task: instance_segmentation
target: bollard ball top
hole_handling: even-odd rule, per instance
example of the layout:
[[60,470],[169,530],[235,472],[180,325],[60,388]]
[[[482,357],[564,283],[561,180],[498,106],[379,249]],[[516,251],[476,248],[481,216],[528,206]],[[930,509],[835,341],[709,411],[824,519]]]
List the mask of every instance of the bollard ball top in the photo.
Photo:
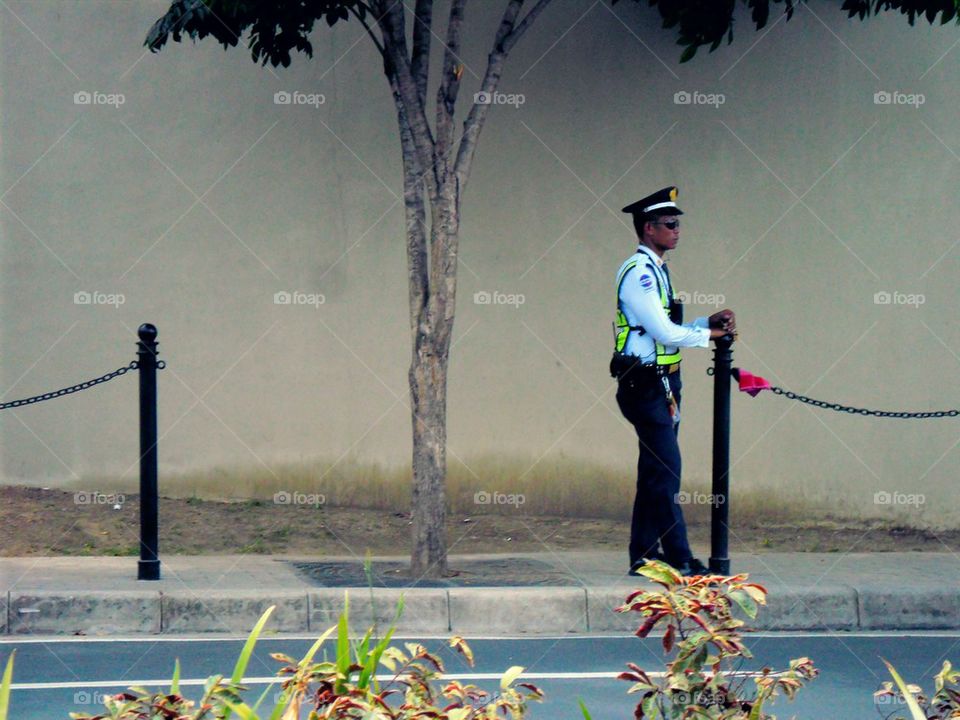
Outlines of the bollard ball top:
[[146,342],[151,342],[155,341],[158,334],[157,328],[152,323],[143,323],[138,329],[138,335],[141,341]]

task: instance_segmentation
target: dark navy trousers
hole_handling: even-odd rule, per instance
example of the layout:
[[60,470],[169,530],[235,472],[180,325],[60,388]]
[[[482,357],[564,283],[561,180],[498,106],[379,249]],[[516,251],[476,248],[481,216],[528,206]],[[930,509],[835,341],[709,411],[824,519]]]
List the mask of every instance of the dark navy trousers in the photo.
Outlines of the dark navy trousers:
[[[670,416],[661,379],[651,372],[634,379],[621,378],[618,386],[617,401],[622,413],[635,428],[639,442],[636,495],[634,501],[629,551],[631,566],[643,558],[650,559],[660,557],[676,567],[691,559],[692,555],[687,538],[687,529],[677,495],[680,491],[681,457],[678,442],[678,428]],[[679,408],[682,384],[679,371],[668,375],[672,391]]]

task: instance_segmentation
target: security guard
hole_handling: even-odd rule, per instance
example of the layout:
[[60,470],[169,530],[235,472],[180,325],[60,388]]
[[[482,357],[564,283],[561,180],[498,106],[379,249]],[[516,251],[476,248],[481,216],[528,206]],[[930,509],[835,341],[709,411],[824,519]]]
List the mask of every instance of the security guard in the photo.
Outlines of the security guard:
[[624,416],[634,425],[639,438],[639,452],[637,490],[633,510],[629,551],[632,575],[649,559],[664,560],[688,576],[707,572],[705,565],[692,555],[678,495],[680,489],[681,459],[677,436],[681,393],[680,347],[707,347],[710,340],[735,332],[735,313],[725,309],[707,318],[698,318],[691,324],[683,324],[681,303],[676,299],[663,255],[678,246],[681,210],[676,206],[677,187],[667,187],[622,209],[631,215],[639,241],[638,251],[624,262],[617,274],[617,314],[615,324],[615,349],[610,372],[618,381],[617,402]]

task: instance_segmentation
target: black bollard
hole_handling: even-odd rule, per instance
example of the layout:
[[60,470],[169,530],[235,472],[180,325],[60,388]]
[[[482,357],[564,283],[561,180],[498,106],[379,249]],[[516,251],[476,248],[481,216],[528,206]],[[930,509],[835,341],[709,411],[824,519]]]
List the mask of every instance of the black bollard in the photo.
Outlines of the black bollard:
[[712,488],[713,502],[711,509],[711,555],[709,559],[710,572],[726,575],[730,573],[730,565],[728,545],[728,526],[730,501],[729,488],[730,403],[730,387],[733,337],[729,335],[715,340],[713,376],[714,382],[713,453],[712,478]]
[[158,554],[158,477],[157,428],[157,388],[156,383],[157,357],[157,329],[154,325],[147,323],[140,326],[138,330],[139,399],[140,427],[140,559],[138,563],[138,580],[160,580],[160,562]]

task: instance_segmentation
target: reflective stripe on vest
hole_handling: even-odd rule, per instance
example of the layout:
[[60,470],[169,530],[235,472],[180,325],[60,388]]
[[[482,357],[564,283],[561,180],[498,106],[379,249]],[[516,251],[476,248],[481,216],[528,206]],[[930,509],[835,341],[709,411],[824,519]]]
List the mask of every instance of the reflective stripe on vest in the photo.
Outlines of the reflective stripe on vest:
[[[627,272],[639,265],[636,260],[627,264],[621,271],[617,279],[616,295],[617,305],[617,312],[615,324],[615,348],[617,352],[623,352],[630,332],[635,331],[642,335],[647,331],[641,326],[631,326],[623,312],[620,299],[620,290]],[[681,358],[679,348],[668,354],[664,345],[655,340],[656,365],[671,365],[680,362]],[[666,294],[666,289],[660,279],[658,274],[654,272],[659,289],[661,302],[665,312],[669,316],[670,302]]]

